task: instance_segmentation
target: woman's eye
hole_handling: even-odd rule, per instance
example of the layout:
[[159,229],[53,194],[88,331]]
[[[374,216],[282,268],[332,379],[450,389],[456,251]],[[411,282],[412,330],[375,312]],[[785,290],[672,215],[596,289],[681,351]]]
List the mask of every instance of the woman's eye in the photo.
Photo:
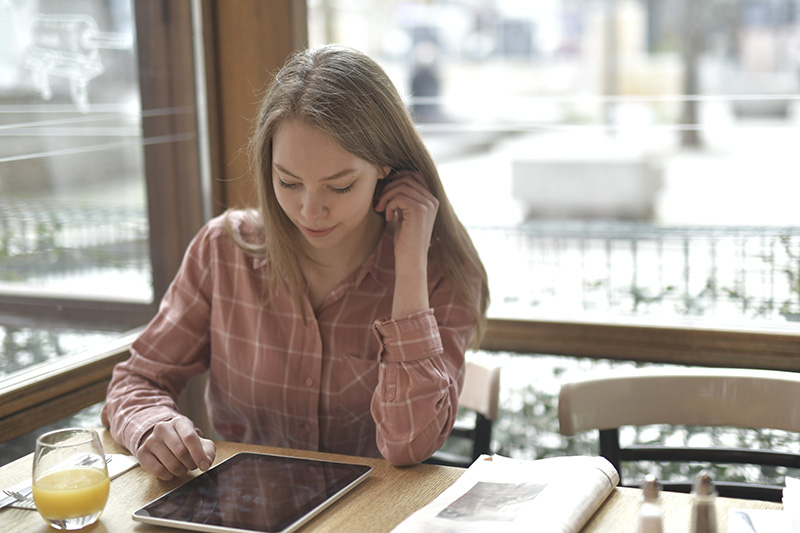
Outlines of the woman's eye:
[[296,187],[299,185],[296,183],[289,183],[285,182],[279,178],[278,179],[278,180],[280,187],[287,189],[291,189]]
[[333,191],[338,194],[345,194],[351,191],[353,187],[353,184],[351,184],[346,187],[342,188],[333,188]]

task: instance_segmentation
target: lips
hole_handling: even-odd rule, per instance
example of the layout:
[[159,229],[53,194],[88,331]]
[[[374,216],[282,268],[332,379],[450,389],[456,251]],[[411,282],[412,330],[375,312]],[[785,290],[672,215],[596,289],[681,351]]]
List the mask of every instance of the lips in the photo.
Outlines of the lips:
[[334,230],[336,226],[331,227],[322,229],[313,229],[303,226],[301,226],[304,233],[311,237],[318,238],[326,236]]

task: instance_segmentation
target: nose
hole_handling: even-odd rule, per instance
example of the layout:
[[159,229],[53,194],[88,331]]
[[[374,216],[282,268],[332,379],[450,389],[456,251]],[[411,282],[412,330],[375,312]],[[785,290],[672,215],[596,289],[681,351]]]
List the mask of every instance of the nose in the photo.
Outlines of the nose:
[[324,217],[327,213],[327,208],[320,194],[313,192],[306,191],[302,200],[301,214],[305,219],[310,220],[318,219]]

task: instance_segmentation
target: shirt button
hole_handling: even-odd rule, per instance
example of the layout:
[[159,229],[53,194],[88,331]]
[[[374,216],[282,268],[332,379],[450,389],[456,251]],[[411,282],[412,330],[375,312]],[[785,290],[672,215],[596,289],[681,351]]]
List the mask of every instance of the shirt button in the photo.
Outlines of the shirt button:
[[307,386],[311,387],[313,384],[314,383],[312,378],[308,377],[305,382]]
[[311,429],[311,425],[307,423],[304,427],[307,432],[310,432],[312,428]]

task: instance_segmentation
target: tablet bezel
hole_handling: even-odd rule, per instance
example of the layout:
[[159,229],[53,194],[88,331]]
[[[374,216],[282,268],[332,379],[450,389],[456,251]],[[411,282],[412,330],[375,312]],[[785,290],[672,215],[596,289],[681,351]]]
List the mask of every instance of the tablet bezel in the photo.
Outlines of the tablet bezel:
[[[366,479],[372,472],[372,467],[363,464],[298,457],[286,455],[251,452],[238,452],[209,469],[219,472],[230,466],[232,459],[242,456],[268,456],[274,458],[281,458],[293,461],[306,461],[322,465],[327,464],[345,465],[363,470],[355,479],[321,502],[298,517],[283,529],[269,531],[269,533],[288,533],[295,530],[326,509]],[[219,525],[213,525],[171,518],[158,517],[147,514],[146,508],[176,492],[191,489],[192,485],[199,483],[203,476],[209,477],[206,471],[183,484],[140,507],[132,513],[133,520],[147,524],[177,528],[186,530],[208,532],[249,533],[268,531],[261,529],[245,529],[238,527]]]

